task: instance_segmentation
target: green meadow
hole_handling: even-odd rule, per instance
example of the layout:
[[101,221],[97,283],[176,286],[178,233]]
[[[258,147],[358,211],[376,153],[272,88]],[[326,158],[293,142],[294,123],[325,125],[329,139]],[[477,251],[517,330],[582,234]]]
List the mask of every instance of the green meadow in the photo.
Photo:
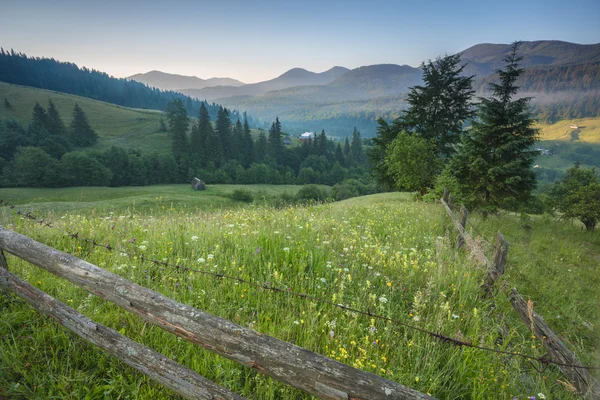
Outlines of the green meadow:
[[[558,369],[552,366],[542,370],[525,360],[467,348],[457,348],[422,333],[392,323],[348,312],[317,301],[268,292],[235,282],[143,262],[138,255],[185,265],[201,271],[224,273],[309,294],[483,346],[542,357],[545,350],[522,323],[502,293],[493,298],[483,298],[480,286],[485,272],[475,267],[467,255],[454,249],[455,232],[440,204],[413,202],[411,194],[389,193],[367,196],[330,204],[274,207],[268,200],[298,187],[253,186],[245,188],[266,199],[242,205],[227,197],[238,186],[214,185],[205,192],[193,192],[184,184],[138,188],[75,188],[55,190],[0,189],[0,197],[51,219],[59,230],[48,229],[3,209],[2,224],[34,239],[77,256],[153,290],[207,312],[403,384],[439,398],[524,399],[530,396],[566,399],[577,398]],[[533,301],[537,310],[586,364],[598,364],[598,268],[600,237],[560,221],[542,218],[525,221],[508,214],[483,220],[475,215],[472,219],[485,247],[499,228],[511,243],[507,268],[507,280]],[[0,396],[19,399],[42,398],[71,399],[171,399],[172,393],[83,341],[13,296],[0,295],[0,338]],[[308,399],[312,397],[164,332],[109,303],[14,257],[7,257],[11,271],[98,322],[105,324],[199,372],[208,378],[251,399]],[[113,253],[64,236],[60,231],[71,231],[121,248]]]

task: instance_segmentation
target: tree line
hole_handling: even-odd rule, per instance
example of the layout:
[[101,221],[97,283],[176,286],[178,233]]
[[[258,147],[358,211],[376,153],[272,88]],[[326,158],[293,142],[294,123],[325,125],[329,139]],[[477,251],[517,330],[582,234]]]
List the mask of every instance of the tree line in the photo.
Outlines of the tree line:
[[[194,115],[198,113],[201,103],[204,103],[213,120],[217,115],[219,106],[214,103],[210,104],[173,91],[165,91],[155,88],[151,88],[142,83],[126,79],[119,79],[102,72],[84,67],[80,68],[75,63],[61,62],[51,58],[29,57],[22,53],[18,53],[13,50],[7,51],[0,47],[0,81],[9,83],[72,94],[133,108],[164,110],[171,99],[180,99],[189,113]],[[248,122],[253,125],[256,121],[247,115]],[[237,116],[241,113],[234,109],[232,113]]]
[[175,99],[167,107],[166,113],[170,130],[172,156],[178,166],[178,170],[182,181],[195,175],[209,182],[213,181],[239,183],[279,183],[324,184],[331,185],[341,182],[348,177],[363,180],[366,184],[371,180],[368,171],[368,160],[365,154],[360,133],[355,127],[351,141],[347,139],[343,145],[328,138],[324,130],[319,134],[297,146],[284,145],[283,138],[292,139],[282,131],[282,125],[277,117],[267,132],[260,130],[255,141],[253,137],[247,119],[232,121],[230,111],[226,108],[220,107],[214,125],[205,107],[201,106],[196,123],[192,123],[181,100]]
[[[171,139],[171,152],[144,154],[137,150],[114,147],[103,151],[88,149],[98,141],[98,135],[90,125],[83,109],[76,103],[70,125],[66,126],[51,99],[46,109],[37,103],[33,107],[31,120],[26,129],[13,120],[0,121],[0,186],[7,187],[119,186],[179,183],[186,183],[196,176],[208,183],[328,184],[333,185],[351,178],[359,180],[363,185],[371,185],[366,191],[374,191],[360,134],[355,128],[351,142],[347,139],[343,146],[328,139],[324,131],[311,140],[294,147],[284,145],[282,127],[278,119],[274,121],[267,135],[262,130],[254,140],[247,118],[232,124],[229,109],[218,107],[216,122],[212,122],[206,104],[201,105],[197,121],[193,123],[182,100],[176,98],[166,106],[167,126],[162,118],[160,123]],[[6,98],[4,107],[13,107]]]

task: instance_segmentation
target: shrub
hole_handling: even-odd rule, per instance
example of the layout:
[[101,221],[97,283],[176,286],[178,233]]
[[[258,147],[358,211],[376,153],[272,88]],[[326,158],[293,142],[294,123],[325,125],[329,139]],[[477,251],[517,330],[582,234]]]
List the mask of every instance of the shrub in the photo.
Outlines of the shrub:
[[237,189],[232,192],[231,197],[233,200],[241,202],[249,203],[253,202],[254,199],[252,194],[250,191],[243,189]]
[[334,200],[339,201],[359,196],[360,194],[356,187],[349,184],[343,183],[334,185],[331,191],[331,196]]
[[320,202],[325,201],[328,197],[327,190],[322,187],[318,185],[313,184],[309,184],[303,186],[298,192],[296,196],[298,200],[305,201],[313,201]]

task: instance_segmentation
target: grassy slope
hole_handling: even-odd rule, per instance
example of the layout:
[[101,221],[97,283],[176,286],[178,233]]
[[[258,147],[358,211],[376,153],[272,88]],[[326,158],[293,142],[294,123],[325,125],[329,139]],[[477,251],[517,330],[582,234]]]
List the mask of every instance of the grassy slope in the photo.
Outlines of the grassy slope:
[[[54,102],[66,125],[71,121],[73,108],[76,102],[80,105],[87,115],[91,125],[96,131],[100,138],[99,143],[90,149],[103,149],[114,145],[120,147],[138,149],[147,154],[154,152],[165,153],[170,151],[170,143],[167,132],[159,132],[159,123],[162,112],[155,110],[145,110],[128,108],[104,102],[58,92],[4,83],[0,81],[0,119],[13,119],[25,126],[29,123],[35,102],[39,102],[46,109],[49,98]],[[3,104],[4,98],[8,99],[12,106],[12,109],[6,109]],[[252,128],[251,132],[255,139],[258,137],[259,131]]]
[[[450,223],[438,204],[413,203],[407,194],[389,193],[363,197],[322,206],[277,209],[254,207],[205,213],[181,205],[174,210],[162,209],[161,187],[154,193],[147,193],[156,203],[152,217],[130,213],[123,217],[106,213],[82,217],[76,207],[64,218],[54,219],[66,229],[122,246],[134,246],[128,241],[134,237],[137,250],[157,259],[163,257],[209,271],[224,271],[250,279],[272,283],[379,313],[401,321],[488,346],[496,346],[504,326],[508,329],[500,348],[542,356],[544,352],[511,309],[504,296],[483,300],[479,287],[483,274],[460,254],[456,254],[445,235]],[[557,379],[564,380],[554,367],[538,373],[528,362],[446,345],[415,332],[318,304],[255,290],[243,286],[161,268],[130,258],[90,248],[26,220],[14,219],[12,228],[53,246],[68,251],[170,297],[268,334],[399,382],[441,398],[522,398],[542,392],[549,398],[574,398]],[[110,398],[167,399],[170,393],[78,339],[14,299],[0,296],[0,337],[0,393],[20,398]],[[34,284],[96,320],[114,328],[242,394],[257,399],[309,399],[305,395],[171,336],[59,279],[11,258],[11,269]],[[527,249],[542,252],[541,257],[554,263],[551,274],[540,266],[524,270],[541,286],[550,284],[548,294],[563,307],[583,301],[582,319],[594,318],[594,311],[587,308],[598,298],[598,290],[570,290],[576,279],[593,284],[588,257],[599,257],[595,236],[576,236],[581,245],[573,248],[571,239],[561,246],[519,248],[523,235],[508,217],[497,223],[490,219],[485,223],[490,232],[499,226],[511,241],[508,273],[516,259],[525,260]],[[586,362],[597,362],[591,333],[564,325],[570,342]],[[532,232],[551,230],[557,241],[575,235],[567,225],[540,223]],[[582,245],[589,251],[574,273],[567,271],[579,256]],[[14,194],[16,199],[35,204],[35,192]],[[84,200],[98,195],[97,189],[80,189]],[[538,308],[553,323],[554,310]],[[510,277],[526,296],[530,290]],[[60,194],[45,195],[50,201],[64,198]],[[110,206],[116,199],[105,196],[103,201]]]
[[544,141],[550,140],[554,141],[569,142],[571,138],[571,132],[575,130],[569,127],[573,124],[579,125],[579,141],[582,143],[589,143],[600,144],[600,117],[594,118],[586,118],[560,121],[553,124],[540,124],[536,127],[540,128],[540,139]]
[[12,105],[11,110],[0,105],[0,119],[15,119],[26,127],[29,122],[35,102],[39,102],[43,107],[47,107],[49,98],[54,102],[67,126],[71,122],[73,108],[76,102],[80,105],[87,115],[91,125],[100,136],[100,141],[94,148],[105,148],[113,145],[130,148],[137,148],[144,152],[159,151],[170,148],[166,132],[159,132],[159,121],[162,113],[158,111],[132,109],[86,98],[57,92],[15,85],[0,82],[0,100],[7,98]]
[[136,187],[121,187],[117,188],[103,187],[78,187],[54,189],[8,188],[0,189],[0,198],[12,204],[19,205],[20,209],[40,212],[44,213],[51,212],[55,214],[78,213],[86,214],[103,213],[111,211],[121,213],[151,213],[160,212],[164,209],[178,209],[211,211],[235,207],[241,205],[228,197],[235,189],[244,189],[250,191],[258,202],[263,198],[269,199],[283,193],[294,194],[303,186],[293,185],[208,185],[206,191],[193,191],[189,185],[185,184],[178,185],[163,185]]

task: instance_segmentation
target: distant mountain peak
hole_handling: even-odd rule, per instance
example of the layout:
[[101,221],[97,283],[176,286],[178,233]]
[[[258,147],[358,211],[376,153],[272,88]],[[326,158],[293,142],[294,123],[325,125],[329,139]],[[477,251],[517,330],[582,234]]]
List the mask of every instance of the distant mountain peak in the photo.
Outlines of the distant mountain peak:
[[129,77],[128,78],[145,84],[152,87],[156,87],[165,90],[173,90],[178,91],[182,89],[200,89],[208,87],[221,86],[231,86],[236,87],[245,85],[244,83],[234,79],[225,77],[225,78],[216,77],[207,79],[202,79],[195,76],[190,76],[168,73],[156,70],[153,70],[148,72],[136,74]]

